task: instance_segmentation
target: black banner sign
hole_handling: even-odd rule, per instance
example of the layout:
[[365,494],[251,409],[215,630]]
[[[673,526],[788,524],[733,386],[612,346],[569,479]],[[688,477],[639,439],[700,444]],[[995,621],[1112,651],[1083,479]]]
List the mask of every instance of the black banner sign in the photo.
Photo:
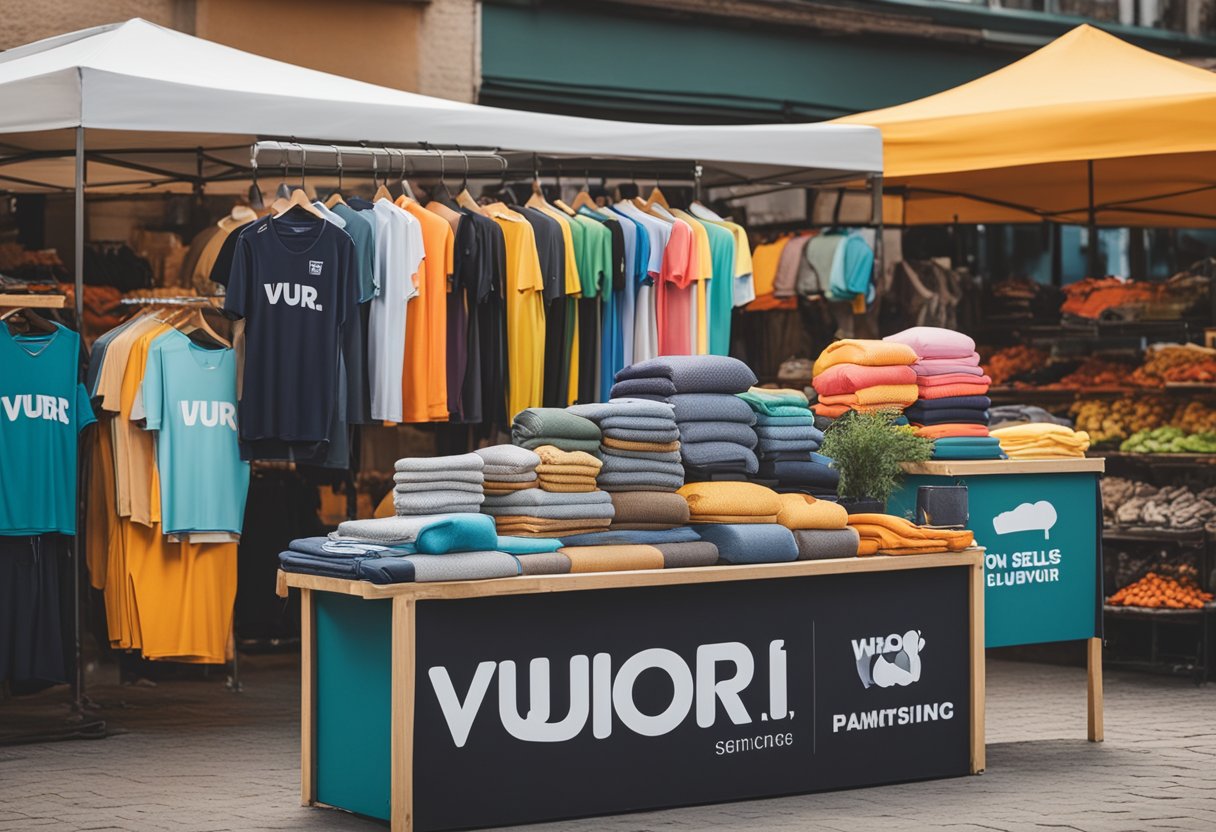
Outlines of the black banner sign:
[[969,772],[969,643],[968,570],[962,567],[844,575],[418,602],[414,758],[414,817],[419,831],[492,826],[960,775]]

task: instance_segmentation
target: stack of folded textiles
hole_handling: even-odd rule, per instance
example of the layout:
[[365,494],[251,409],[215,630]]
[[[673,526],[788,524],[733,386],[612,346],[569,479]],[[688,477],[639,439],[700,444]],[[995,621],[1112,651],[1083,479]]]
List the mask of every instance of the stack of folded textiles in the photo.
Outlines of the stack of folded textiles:
[[612,389],[612,398],[640,398],[664,402],[672,405],[679,438],[679,452],[686,480],[717,479],[742,479],[757,474],[759,464],[753,449],[756,443],[751,410],[734,395],[744,392],[758,381],[753,373],[742,361],[724,356],[665,356],[640,362],[624,368],[616,374],[616,382]]
[[700,537],[716,545],[721,563],[758,563],[792,561],[799,557],[799,549],[791,531],[777,522],[782,507],[781,496],[772,490],[754,483],[740,482],[700,482],[685,485],[678,493],[688,501],[691,527]]
[[1090,445],[1090,437],[1086,431],[1077,431],[1058,424],[1031,423],[992,430],[992,436],[998,439],[1002,451],[1011,459],[1052,459],[1084,457]]
[[854,557],[858,554],[860,540],[858,532],[848,525],[848,514],[845,508],[833,502],[820,500],[805,494],[785,493],[780,495],[781,506],[777,516],[777,523],[791,531],[798,550],[798,559],[803,560]]
[[393,504],[398,516],[463,512],[478,513],[483,500],[483,459],[475,453],[461,455],[425,458],[420,457],[399,459],[395,464]]
[[579,560],[579,571],[608,571],[618,568],[657,568],[654,551],[662,558],[662,568],[676,568],[714,565],[719,561],[718,548],[687,527],[678,527],[667,530],[621,530],[566,536],[562,535],[560,554],[574,553],[572,560]]
[[527,537],[558,537],[608,529],[615,514],[610,494],[597,490],[578,492],[555,492],[533,487],[503,495],[487,496],[481,511],[493,517],[499,534]]
[[768,389],[754,387],[739,396],[754,413],[760,478],[777,482],[774,490],[811,493],[827,496],[835,496],[840,474],[832,468],[830,459],[817,453],[824,437],[823,432],[815,426],[815,417],[811,412],[807,397],[801,391],[788,389]]
[[540,445],[534,450],[541,462],[536,468],[538,487],[543,490],[560,493],[579,493],[597,491],[597,478],[603,464],[598,458],[584,451],[564,451],[552,445]]
[[860,534],[859,555],[896,555],[921,554],[960,551],[974,545],[974,536],[970,530],[950,530],[918,526],[903,518],[884,514],[855,514],[848,517],[848,524]]
[[884,341],[909,346],[918,356],[913,368],[917,378],[918,400],[904,412],[920,436],[935,440],[934,459],[991,459],[1001,457],[999,444],[991,440],[989,434],[988,393],[991,380],[984,372],[972,338],[949,329],[919,326],[886,337]]
[[910,369],[917,359],[915,352],[906,345],[876,340],[846,339],[829,344],[814,363],[812,384],[818,395],[814,410],[817,415],[836,419],[849,410],[869,411],[895,409],[901,410],[917,400],[916,372]]
[[405,516],[343,522],[329,537],[306,538],[292,541],[289,550],[280,554],[280,566],[286,571],[386,584],[390,583],[465,580],[513,577],[522,571],[520,557],[556,550],[556,541],[542,548],[531,542],[498,537],[492,520],[479,514],[450,514],[425,516]]
[[473,452],[483,459],[483,491],[486,496],[507,494],[515,491],[537,487],[538,481],[537,469],[542,459],[533,451],[510,444],[502,444],[479,449]]
[[1019,424],[1034,423],[1055,424],[1071,428],[1074,424],[1070,419],[1057,416],[1038,406],[1020,404],[997,406],[989,409],[990,419],[990,430]]
[[511,434],[513,444],[531,450],[543,445],[551,445],[568,452],[579,451],[588,453],[598,458],[600,454],[601,433],[599,427],[593,422],[561,408],[528,408],[517,414],[512,425]]
[[684,484],[684,473],[679,454],[679,434],[672,405],[662,401],[622,398],[603,403],[578,405],[567,408],[568,412],[593,422],[600,428],[602,436],[600,450],[603,463],[597,479],[598,487],[609,492],[671,493]]

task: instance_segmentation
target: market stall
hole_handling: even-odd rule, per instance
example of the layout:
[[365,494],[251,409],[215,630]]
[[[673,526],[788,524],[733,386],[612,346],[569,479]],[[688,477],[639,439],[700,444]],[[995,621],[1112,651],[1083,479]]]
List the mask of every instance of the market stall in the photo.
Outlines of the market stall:
[[[981,551],[959,553],[536,577],[453,583],[382,585],[282,572],[280,585],[301,590],[305,617],[303,710],[302,803],[323,804],[390,821],[394,832],[496,826],[978,773],[984,769],[983,592]],[[868,676],[871,643],[890,655],[906,650],[913,675],[899,682]]]

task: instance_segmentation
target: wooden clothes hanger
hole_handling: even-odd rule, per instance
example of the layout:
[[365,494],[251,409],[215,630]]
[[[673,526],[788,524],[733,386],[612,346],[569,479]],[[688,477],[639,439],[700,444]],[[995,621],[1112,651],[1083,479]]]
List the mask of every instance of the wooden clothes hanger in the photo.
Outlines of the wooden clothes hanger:
[[654,188],[646,201],[646,211],[656,204],[660,205],[665,209],[670,210],[670,206],[665,196],[661,190],[657,180]]
[[[374,203],[383,199],[392,202],[396,201],[388,187],[389,176],[392,170],[391,157],[389,157],[389,170],[386,174],[384,179],[379,185],[371,201]],[[375,178],[376,172],[374,167],[373,175]],[[387,155],[387,147],[384,148]],[[373,159],[377,158],[373,155]]]
[[468,189],[469,160],[467,154],[461,151],[458,146],[457,150],[464,158],[465,165],[464,176],[461,192],[456,197],[456,204],[472,212],[485,215],[482,208],[471,194]]
[[586,180],[584,186],[576,195],[571,204],[571,208],[576,212],[581,208],[586,208],[587,210],[597,214],[603,214],[600,208],[591,197],[589,191],[589,174],[585,174]]
[[[53,333],[57,331],[57,326],[51,321],[43,317],[28,307],[17,307],[0,314],[0,320],[8,325],[10,332],[17,334],[26,334],[34,332]],[[14,327],[13,323],[24,323],[25,327]]]

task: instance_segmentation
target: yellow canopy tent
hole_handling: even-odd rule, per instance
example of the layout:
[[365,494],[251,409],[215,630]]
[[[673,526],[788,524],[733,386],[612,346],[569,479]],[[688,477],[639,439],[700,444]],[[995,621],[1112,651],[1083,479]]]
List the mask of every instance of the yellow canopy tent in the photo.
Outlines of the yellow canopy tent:
[[1050,221],[1111,226],[1216,227],[1216,74],[1143,50],[1093,27],[1084,24],[1017,62],[959,87],[909,103],[843,118],[839,122],[880,127],[884,141],[885,222],[906,225]]

